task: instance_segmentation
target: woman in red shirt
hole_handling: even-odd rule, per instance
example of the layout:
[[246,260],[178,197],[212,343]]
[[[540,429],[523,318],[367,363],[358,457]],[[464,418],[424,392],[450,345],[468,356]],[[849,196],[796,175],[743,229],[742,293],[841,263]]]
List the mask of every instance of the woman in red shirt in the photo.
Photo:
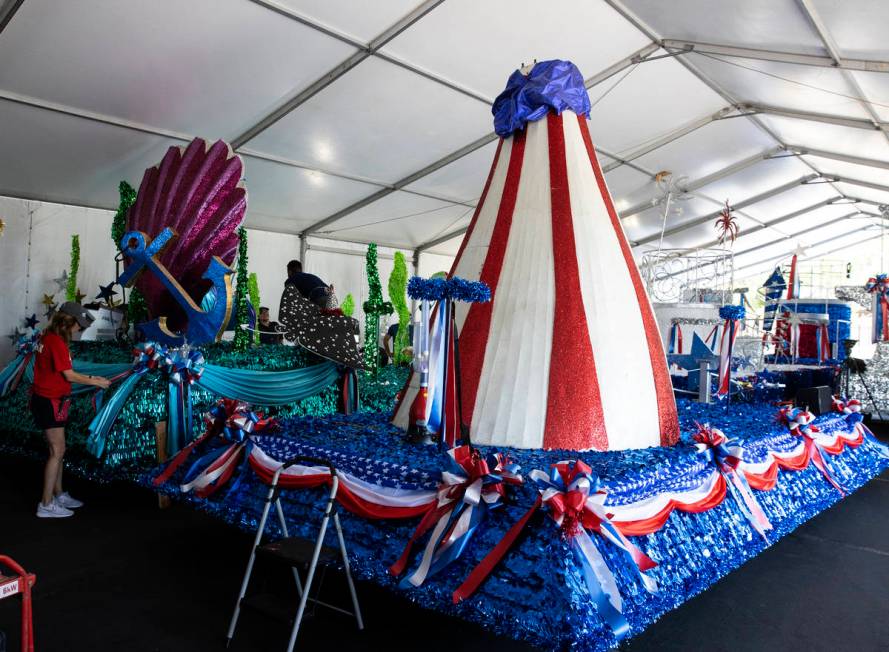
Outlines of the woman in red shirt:
[[107,378],[84,375],[74,371],[68,346],[73,335],[89,327],[94,318],[81,306],[73,302],[66,302],[53,317],[50,324],[41,337],[34,360],[34,378],[31,400],[31,410],[37,426],[44,430],[49,449],[49,455],[45,469],[42,500],[37,509],[37,516],[43,518],[55,518],[71,516],[74,508],[82,506],[82,502],[75,499],[62,489],[63,458],[65,451],[65,426],[67,422],[72,383],[91,385],[104,389],[111,385]]

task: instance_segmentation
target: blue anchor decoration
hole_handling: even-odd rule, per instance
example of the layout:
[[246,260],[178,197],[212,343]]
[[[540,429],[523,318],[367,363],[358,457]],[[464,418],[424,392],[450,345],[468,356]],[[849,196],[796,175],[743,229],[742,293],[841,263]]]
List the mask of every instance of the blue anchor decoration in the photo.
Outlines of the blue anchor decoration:
[[132,262],[117,279],[121,286],[130,286],[142,271],[147,269],[157,277],[185,311],[188,319],[187,331],[183,334],[170,332],[166,324],[166,317],[162,316],[138,326],[149,341],[157,341],[169,346],[181,346],[185,344],[200,344],[213,342],[219,339],[230,319],[233,303],[232,277],[234,272],[220,257],[214,256],[201,278],[211,281],[218,297],[225,298],[215,302],[211,309],[205,311],[200,308],[157,258],[162,251],[178,234],[168,226],[153,241],[148,235],[140,231],[130,231],[121,238],[121,249]]

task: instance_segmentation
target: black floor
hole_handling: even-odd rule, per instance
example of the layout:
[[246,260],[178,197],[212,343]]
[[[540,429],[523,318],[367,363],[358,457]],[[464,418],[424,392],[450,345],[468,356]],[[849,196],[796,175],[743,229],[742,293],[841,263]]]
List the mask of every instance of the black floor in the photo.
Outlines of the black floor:
[[[252,538],[210,518],[178,506],[159,511],[154,494],[126,485],[103,487],[72,479],[69,490],[88,504],[70,519],[42,520],[35,517],[41,470],[37,464],[0,459],[0,554],[8,554],[38,576],[34,602],[37,651],[69,651],[223,651],[224,634]],[[889,473],[885,473],[676,611],[669,614],[624,647],[630,650],[807,650],[844,651],[889,650]],[[320,611],[304,623],[296,649],[311,650],[528,650],[526,646],[490,635],[475,626],[421,609],[368,583],[358,585],[367,629],[358,633],[349,617]],[[259,613],[246,613],[230,650],[284,650],[288,633],[287,625]],[[0,631],[7,632],[9,652],[19,649],[18,598],[0,600]],[[343,599],[343,576],[331,572],[323,584],[337,602]],[[291,590],[291,585],[266,568],[259,570],[272,591]]]

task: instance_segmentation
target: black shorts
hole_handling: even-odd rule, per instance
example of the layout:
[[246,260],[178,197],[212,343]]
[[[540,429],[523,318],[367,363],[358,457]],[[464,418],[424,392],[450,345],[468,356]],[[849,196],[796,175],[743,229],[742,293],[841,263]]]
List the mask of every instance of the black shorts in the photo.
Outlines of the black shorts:
[[61,427],[65,427],[68,421],[69,415],[69,410],[71,401],[70,397],[52,398],[46,398],[32,393],[30,404],[31,411],[36,424],[42,430]]

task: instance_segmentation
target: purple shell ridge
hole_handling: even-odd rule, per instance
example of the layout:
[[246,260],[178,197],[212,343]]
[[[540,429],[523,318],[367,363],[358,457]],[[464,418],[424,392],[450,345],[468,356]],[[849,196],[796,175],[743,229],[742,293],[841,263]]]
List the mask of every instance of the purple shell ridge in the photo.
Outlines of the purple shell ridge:
[[[201,277],[215,255],[229,265],[233,263],[238,245],[237,229],[242,223],[246,209],[246,191],[242,183],[243,163],[227,142],[220,140],[209,146],[203,139],[196,138],[185,147],[175,146],[169,148],[159,164],[145,171],[136,199],[128,214],[127,229],[142,231],[154,239],[166,226],[177,232],[177,237],[159,256],[160,261],[198,305],[210,285]],[[169,326],[176,331],[185,327],[185,314],[158,280],[149,274],[141,274],[135,284],[144,295],[151,317],[166,316]]]

